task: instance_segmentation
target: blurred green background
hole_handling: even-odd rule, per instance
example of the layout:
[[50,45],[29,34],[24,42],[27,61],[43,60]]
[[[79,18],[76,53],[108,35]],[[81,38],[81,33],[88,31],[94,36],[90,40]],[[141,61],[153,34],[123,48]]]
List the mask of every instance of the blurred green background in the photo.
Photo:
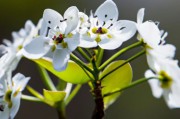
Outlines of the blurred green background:
[[[0,0],[0,39],[3,40],[4,38],[11,39],[11,31],[18,31],[22,27],[24,27],[24,23],[29,19],[33,21],[36,25],[37,21],[42,17],[43,10],[47,8],[51,8],[63,14],[66,9],[70,6],[77,6],[80,11],[85,11],[88,15],[91,10],[95,11],[100,4],[104,2],[104,0]],[[156,99],[152,96],[151,91],[147,83],[143,84],[128,90],[122,94],[118,101],[111,106],[106,112],[106,119],[180,119],[180,109],[170,110],[166,105],[163,99]],[[168,32],[167,42],[173,44],[177,47],[177,51],[176,58],[180,59],[179,41],[180,39],[180,0],[114,0],[118,7],[119,11],[119,19],[127,19],[136,21],[136,15],[138,10],[143,7],[146,8],[145,15],[145,19],[147,20],[160,21],[160,28]],[[94,106],[93,100],[89,92],[88,86],[84,85],[82,90],[78,94],[75,98],[70,104],[67,109],[67,115],[68,119],[90,119]],[[32,102],[22,101],[20,110],[15,119],[57,119],[56,111],[44,104],[39,104]],[[17,70],[17,71],[21,72],[27,76],[31,76],[32,78],[29,84],[39,91],[42,92],[43,85],[40,80],[36,66],[31,62],[26,60],[22,60]],[[132,67],[134,71],[134,80],[143,77],[144,71],[148,68],[146,63],[145,56],[144,56],[132,62]],[[135,52],[129,52],[126,54],[118,59],[125,59]],[[136,41],[134,37],[134,39],[125,43],[121,48],[131,43]],[[107,51],[105,59],[114,53],[111,51]],[[56,82],[56,79],[53,80]]]

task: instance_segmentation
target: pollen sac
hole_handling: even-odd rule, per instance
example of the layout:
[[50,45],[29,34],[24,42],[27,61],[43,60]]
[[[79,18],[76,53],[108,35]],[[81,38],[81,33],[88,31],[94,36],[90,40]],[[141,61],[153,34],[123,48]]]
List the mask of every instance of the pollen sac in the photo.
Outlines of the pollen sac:
[[92,31],[94,34],[106,34],[107,33],[107,29],[105,28],[100,27],[98,28],[93,28]]

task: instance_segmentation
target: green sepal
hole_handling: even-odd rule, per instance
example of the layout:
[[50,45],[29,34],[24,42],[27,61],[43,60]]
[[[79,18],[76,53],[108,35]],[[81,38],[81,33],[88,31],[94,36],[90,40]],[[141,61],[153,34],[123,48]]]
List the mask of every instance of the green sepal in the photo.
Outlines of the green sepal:
[[48,104],[52,106],[57,106],[55,105],[63,101],[66,95],[66,92],[62,91],[51,91],[44,89],[43,88],[44,101]]
[[35,60],[32,60],[35,62],[40,65],[46,69],[50,72],[52,73],[59,78],[67,82],[75,84],[82,84],[88,82],[90,79],[84,71],[79,65],[72,61],[69,61],[66,69],[65,70],[60,72],[55,70],[53,67],[52,61],[45,59],[39,59]]
[[[101,83],[102,85],[102,92],[103,96],[105,94],[119,90],[124,87],[130,84],[132,80],[133,74],[131,66],[128,62],[127,64],[126,64],[113,72],[104,78]],[[100,78],[120,65],[125,62],[124,60],[120,60],[118,61],[112,62],[112,63],[108,65],[100,75]],[[116,93],[109,96],[105,97],[104,98],[104,106],[106,110],[108,107],[109,106],[119,97],[121,93]]]

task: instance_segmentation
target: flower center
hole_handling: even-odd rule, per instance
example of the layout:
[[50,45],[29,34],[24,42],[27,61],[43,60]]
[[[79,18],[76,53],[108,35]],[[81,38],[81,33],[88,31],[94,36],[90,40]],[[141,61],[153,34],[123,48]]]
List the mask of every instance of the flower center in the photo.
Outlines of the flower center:
[[8,90],[5,94],[5,98],[4,98],[7,103],[8,103],[8,107],[11,108],[12,107],[12,103],[11,98],[12,90]]
[[54,38],[53,39],[56,45],[57,44],[62,43],[63,39],[64,39],[64,35],[63,34],[59,34],[58,38],[57,36],[52,37]]
[[160,75],[161,87],[164,88],[170,88],[172,84],[173,80],[166,72],[162,71],[161,70]]
[[100,28],[93,28],[92,31],[94,34],[100,34],[98,35],[102,34],[106,34],[108,32],[106,28],[98,27]]

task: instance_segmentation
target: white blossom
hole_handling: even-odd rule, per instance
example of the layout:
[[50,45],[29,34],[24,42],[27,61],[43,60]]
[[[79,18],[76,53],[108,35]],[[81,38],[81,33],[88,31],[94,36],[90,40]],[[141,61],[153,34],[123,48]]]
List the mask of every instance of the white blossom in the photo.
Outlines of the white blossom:
[[76,49],[79,44],[79,33],[74,32],[78,25],[79,19],[79,15],[78,17],[79,10],[74,6],[68,8],[65,12],[63,17],[57,12],[51,9],[46,9],[44,12],[43,17],[43,21],[40,36],[34,39],[28,44],[27,44],[23,50],[23,54],[27,57],[33,59],[38,59],[44,57],[50,57],[53,61],[53,65],[56,70],[61,71],[65,69],[67,65],[67,63],[70,57],[70,53]]
[[15,75],[12,79],[8,79],[9,77],[9,76],[7,77],[5,76],[0,79],[0,115],[1,119],[13,119],[17,113],[19,109],[20,105],[21,95],[23,93],[21,93],[24,89],[30,78],[28,76],[27,78],[23,75],[19,73]]
[[134,22],[133,21],[125,20],[121,20],[117,21],[118,19],[118,9],[115,3],[111,0],[106,0],[105,2],[98,7],[94,14],[92,12],[88,22],[89,20],[90,26],[87,32],[81,35],[80,45],[79,46],[87,48],[95,47],[98,45],[102,48],[111,50],[120,47],[123,42],[128,40],[129,39],[134,35],[136,31],[136,27]]
[[167,32],[163,33],[160,29],[159,31],[158,25],[155,22],[151,21],[147,21],[143,22],[144,16],[144,10],[146,9],[142,8],[138,11],[137,18],[137,24],[136,24],[138,32],[139,32],[139,35],[138,39],[140,40],[144,40],[143,41],[147,46],[148,47],[153,48],[157,47],[160,43],[164,41],[164,39],[167,35]]
[[148,81],[151,87],[152,91],[154,97],[159,98],[162,96],[164,97],[166,102],[170,109],[171,108],[180,108],[180,69],[176,60],[165,59],[162,61],[157,61],[158,68],[152,72],[151,70],[146,71],[145,76],[146,78],[153,77],[157,77],[154,79],[152,79]]

